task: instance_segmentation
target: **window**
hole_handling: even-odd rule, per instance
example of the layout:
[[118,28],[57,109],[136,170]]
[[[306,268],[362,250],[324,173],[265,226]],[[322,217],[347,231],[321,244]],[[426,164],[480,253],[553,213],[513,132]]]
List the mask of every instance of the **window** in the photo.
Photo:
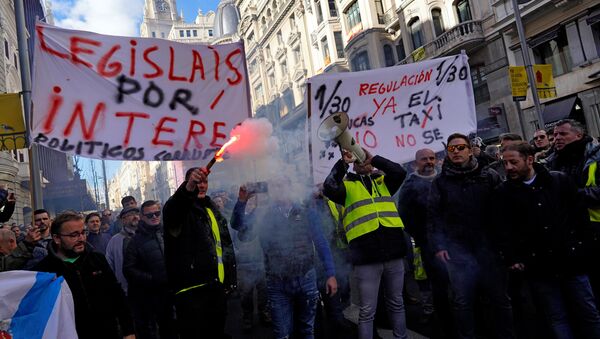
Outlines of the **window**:
[[193,37],[197,37],[198,35],[198,34],[197,30],[194,30],[192,31]]
[[336,4],[335,0],[328,0],[329,12],[330,17],[338,17]]
[[543,35],[547,38],[542,42],[536,42],[534,38],[531,44],[536,64],[552,64],[553,75],[556,76],[569,72],[572,67],[572,63],[566,33],[564,27],[559,28],[561,29],[555,31],[555,34],[547,35]]
[[293,13],[290,17],[289,21],[290,23],[290,27],[292,32],[296,32],[297,30],[295,19],[295,15],[294,17]]
[[385,24],[384,15],[384,11],[383,7],[382,0],[375,0],[375,6],[377,14],[378,22],[380,24]]
[[262,104],[263,96],[263,89],[262,84],[258,84],[254,89],[255,93],[255,100]]
[[301,61],[301,57],[300,50],[301,49],[297,48],[293,50],[294,63],[298,65],[299,65]]
[[354,71],[358,71],[369,70],[370,68],[368,54],[367,50],[362,52],[358,53],[352,60],[351,65],[352,63],[352,70]]
[[281,62],[281,71],[282,77],[286,77],[284,76],[288,74],[288,72],[287,63],[285,59]]
[[442,34],[443,34],[445,30],[444,27],[442,14],[441,9],[437,8],[433,8],[431,12],[432,17],[432,21],[434,29],[435,36],[438,37]]
[[340,58],[345,58],[343,42],[342,35],[343,34],[339,31],[335,31],[334,34],[335,45],[337,53],[337,57]]
[[277,40],[280,45],[283,45],[284,43],[281,31],[280,30],[277,34]]
[[421,24],[419,19],[418,17],[410,21],[408,27],[409,31],[413,45],[413,49],[416,49],[420,47],[424,44],[423,33],[422,35]]
[[459,23],[461,23],[472,20],[471,12],[470,10],[470,6],[468,0],[459,0],[455,5],[457,13]]
[[317,24],[320,24],[323,20],[323,15],[321,7],[320,1],[315,1],[314,3],[315,7],[317,22]]
[[385,62],[385,66],[387,67],[395,65],[395,57],[394,59],[393,49],[389,44],[385,44],[383,47]]
[[270,45],[267,45],[265,49],[265,59],[270,60],[271,56],[271,52]]
[[590,26],[590,27],[592,31],[593,39],[596,47],[597,55],[600,56],[600,22],[597,22],[591,25]]
[[403,40],[401,39],[399,39],[396,45],[396,53],[398,57],[398,60],[401,61],[405,59],[406,57],[406,53],[404,47]]
[[5,38],[4,42],[4,46],[5,56],[8,60],[9,58],[9,44],[7,40]]
[[186,30],[186,35],[187,37],[191,37],[191,32],[188,28],[188,30]]
[[14,55],[13,53],[13,59],[15,68],[18,70],[18,60],[16,52]]
[[208,32],[209,37],[213,37],[213,30],[211,29],[209,29]]
[[321,40],[322,56],[323,54],[324,65],[327,66],[331,61],[330,54],[329,50],[327,37],[326,36]]
[[152,33],[151,31],[151,35],[154,39],[156,37],[156,33],[153,31]]
[[274,88],[275,86],[275,78],[274,73],[275,72],[271,71],[268,76],[269,82],[269,84],[270,88]]
[[358,0],[351,5],[346,13],[346,17],[349,29],[350,28],[351,29],[360,24],[361,23],[360,10],[358,2]]
[[487,84],[487,78],[484,70],[484,66],[480,65],[476,65],[471,67],[471,74],[474,94],[475,102],[477,105],[481,103],[486,102],[490,100],[490,96]]
[[179,30],[179,35],[180,37],[184,37],[184,31],[183,30]]
[[163,38],[164,40],[165,36],[165,32],[161,32],[161,38]]

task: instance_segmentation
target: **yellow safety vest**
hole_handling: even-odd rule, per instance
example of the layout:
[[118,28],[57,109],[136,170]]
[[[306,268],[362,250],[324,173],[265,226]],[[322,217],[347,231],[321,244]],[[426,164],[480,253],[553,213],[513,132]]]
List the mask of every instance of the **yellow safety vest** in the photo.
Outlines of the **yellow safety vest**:
[[358,237],[378,229],[380,224],[386,227],[404,227],[403,223],[399,215],[395,204],[384,182],[384,176],[380,176],[374,180],[370,178],[372,185],[370,194],[361,181],[344,181],[346,192],[346,197],[344,209],[345,213],[343,218],[344,228],[346,233],[346,237],[349,242]]
[[335,222],[335,239],[337,248],[343,249],[347,247],[347,243],[343,240],[344,234],[343,232],[344,230],[342,217],[344,213],[344,209],[343,206],[339,205],[328,199],[326,199],[328,205],[332,216]]
[[[588,169],[588,179],[586,183],[585,187],[594,187],[596,186],[595,175],[597,168],[597,162],[592,162],[594,163],[591,163]],[[589,217],[590,215],[590,220],[593,222],[600,222],[600,209],[588,209]]]
[[[221,243],[219,227],[216,219],[213,212],[210,208],[205,208],[208,214],[211,222],[211,227],[214,239],[215,239],[215,247],[217,256],[218,266],[218,277],[220,282],[223,283],[224,281],[224,275],[223,252]],[[185,288],[177,292],[176,291],[176,295],[199,287],[205,286],[207,284],[200,284],[191,287]]]

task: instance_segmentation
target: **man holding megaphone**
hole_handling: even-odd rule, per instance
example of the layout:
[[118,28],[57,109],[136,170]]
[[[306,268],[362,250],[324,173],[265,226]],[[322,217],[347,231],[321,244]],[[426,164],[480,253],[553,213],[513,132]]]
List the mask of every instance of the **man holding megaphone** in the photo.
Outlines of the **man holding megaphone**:
[[[344,206],[343,223],[345,234],[349,244],[350,257],[359,291],[359,339],[372,338],[373,332],[373,324],[380,282],[383,278],[387,308],[393,328],[393,338],[407,338],[405,312],[402,295],[405,269],[403,259],[406,255],[407,249],[402,222],[392,196],[400,187],[406,176],[406,171],[398,164],[380,156],[373,156],[365,149],[356,150],[354,146],[351,152],[343,149],[343,156],[333,167],[324,184],[324,195],[334,202]],[[350,163],[353,163],[354,173],[347,173]],[[364,151],[364,161],[356,160],[361,158]],[[375,168],[383,172],[375,171]],[[342,145],[346,143],[337,142]]]

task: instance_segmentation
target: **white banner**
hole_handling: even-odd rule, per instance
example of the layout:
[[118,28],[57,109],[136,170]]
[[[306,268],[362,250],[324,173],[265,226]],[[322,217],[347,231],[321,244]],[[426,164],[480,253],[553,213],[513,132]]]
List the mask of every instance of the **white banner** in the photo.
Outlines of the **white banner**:
[[219,45],[182,44],[162,39],[106,36],[88,32],[62,29],[38,22],[36,33],[33,97],[32,137],[33,141],[56,150],[93,158],[123,160],[194,160],[210,158],[229,138],[229,131],[238,123],[251,116],[244,49],[242,42]]
[[443,143],[449,135],[456,132],[469,133],[476,130],[476,113],[467,55],[457,55],[404,65],[359,72],[324,74],[309,79],[309,136],[311,144],[311,158],[315,183],[323,182],[336,161],[341,158],[341,154],[335,142],[323,142],[317,137],[319,124],[331,114],[339,112],[347,112],[350,118],[349,130],[357,143],[374,155],[380,155],[394,161],[401,163],[413,160],[417,150],[424,148],[440,151],[444,148]]

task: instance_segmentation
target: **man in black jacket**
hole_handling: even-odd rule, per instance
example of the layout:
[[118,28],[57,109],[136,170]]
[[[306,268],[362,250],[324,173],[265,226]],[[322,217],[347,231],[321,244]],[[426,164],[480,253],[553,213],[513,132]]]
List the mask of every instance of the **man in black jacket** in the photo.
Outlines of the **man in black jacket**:
[[149,200],[143,203],[141,207],[141,216],[136,233],[129,242],[124,257],[123,272],[128,282],[128,296],[133,312],[135,323],[137,338],[142,339],[177,338],[177,334],[174,316],[174,306],[172,300],[172,294],[168,287],[167,280],[167,274],[165,269],[163,231],[160,217],[161,213],[161,206],[157,201]]
[[71,211],[57,216],[51,226],[52,241],[48,248],[49,254],[33,269],[37,271],[56,273],[59,277],[63,275],[73,295],[75,311],[76,330],[80,339],[95,338],[102,339],[123,337],[127,339],[135,339],[133,323],[128,305],[123,292],[105,258],[102,254],[92,251],[86,244],[86,235],[82,216]]
[[572,338],[577,334],[586,338],[600,338],[600,317],[594,303],[594,298],[588,278],[585,274],[589,259],[585,251],[586,242],[589,238],[589,221],[582,196],[577,194],[577,187],[564,173],[547,171],[542,165],[534,163],[535,150],[530,144],[525,142],[508,146],[503,151],[503,160],[509,180],[501,185],[498,191],[498,206],[502,217],[498,229],[502,253],[507,265],[513,270],[524,272],[538,303],[541,312],[545,317],[553,335],[557,338]]
[[473,155],[469,138],[462,134],[456,133],[448,136],[447,149],[448,154],[443,164],[441,175],[433,181],[428,202],[428,238],[436,257],[444,263],[448,271],[451,288],[453,292],[456,324],[460,338],[475,338],[475,315],[473,310],[477,287],[482,286],[491,300],[491,305],[494,310],[496,335],[500,338],[514,338],[511,304],[506,292],[506,274],[490,244],[490,229],[492,222],[489,214],[491,206],[493,190],[500,182],[498,174],[488,167],[482,169]]
[[186,172],[186,180],[164,206],[165,244],[165,262],[169,281],[174,292],[177,318],[181,338],[223,338],[226,318],[226,295],[236,287],[236,272],[234,252],[226,221],[207,194],[208,186],[208,170],[204,168],[192,168]]

